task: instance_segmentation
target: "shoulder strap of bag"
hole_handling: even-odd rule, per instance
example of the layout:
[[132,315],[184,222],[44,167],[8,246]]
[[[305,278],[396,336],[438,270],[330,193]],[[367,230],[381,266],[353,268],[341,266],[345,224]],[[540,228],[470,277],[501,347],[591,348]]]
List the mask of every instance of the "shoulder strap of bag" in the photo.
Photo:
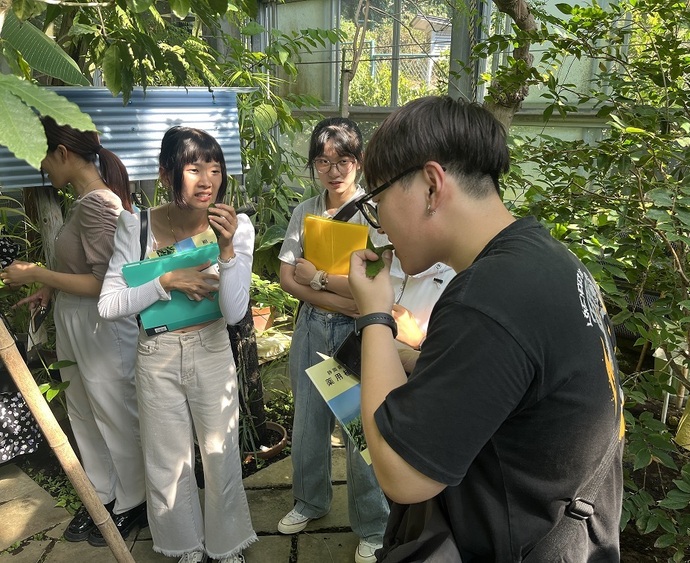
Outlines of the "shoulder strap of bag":
[[146,252],[148,235],[149,211],[148,207],[147,209],[140,211],[140,260],[144,260]]
[[580,526],[580,521],[589,519],[595,513],[595,503],[600,489],[616,456],[621,444],[618,432],[614,432],[606,453],[596,471],[580,490],[577,497],[573,499],[567,507],[563,516],[550,532],[539,541],[523,560],[523,563],[540,563],[546,561],[554,561],[559,560],[558,554],[562,554],[563,548],[574,540]]
[[346,222],[353,217],[357,210],[356,203],[359,197],[352,200],[343,207],[333,218],[333,220],[338,220]]

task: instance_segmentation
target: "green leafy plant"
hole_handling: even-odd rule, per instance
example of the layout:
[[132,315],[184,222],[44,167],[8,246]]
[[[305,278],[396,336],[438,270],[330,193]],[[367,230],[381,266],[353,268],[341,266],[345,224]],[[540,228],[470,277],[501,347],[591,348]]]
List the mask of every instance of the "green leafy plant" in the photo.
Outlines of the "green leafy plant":
[[275,316],[294,316],[298,304],[298,300],[288,293],[283,290],[279,283],[261,278],[256,274],[252,274],[252,281],[250,289],[250,298],[253,303],[260,307],[271,307],[275,312]]
[[64,508],[73,514],[81,507],[82,503],[72,484],[64,473],[60,471],[53,474],[48,473],[45,469],[35,470],[30,464],[26,464],[23,468],[26,473],[40,486],[53,496],[56,500],[56,505]]
[[[690,326],[688,256],[690,213],[690,95],[686,79],[689,60],[690,16],[683,1],[640,0],[600,6],[596,3],[577,6],[559,4],[563,18],[537,11],[544,24],[529,40],[545,45],[536,69],[525,69],[522,80],[540,84],[542,98],[546,104],[542,117],[545,129],[551,120],[586,116],[602,128],[586,141],[536,133],[512,133],[514,165],[506,182],[506,197],[517,214],[533,214],[580,257],[599,282],[616,325],[622,325],[636,335],[640,358],[634,362],[622,362],[626,401],[627,446],[625,451],[626,487],[622,525],[652,536],[671,561],[683,561],[688,547],[686,501],[688,452],[674,444],[672,431],[659,420],[658,407],[664,392],[673,392],[677,384],[690,387],[687,377]],[[584,88],[562,81],[560,69],[572,59],[590,58],[596,71]],[[678,360],[665,363],[662,373],[654,373],[645,358],[649,349]],[[505,37],[493,37],[475,52],[495,52]]]

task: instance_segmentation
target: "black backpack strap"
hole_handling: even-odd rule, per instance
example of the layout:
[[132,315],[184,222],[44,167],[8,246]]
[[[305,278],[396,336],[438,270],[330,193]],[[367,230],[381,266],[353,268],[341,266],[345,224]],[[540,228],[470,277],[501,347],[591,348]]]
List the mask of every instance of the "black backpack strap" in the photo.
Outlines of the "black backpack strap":
[[595,512],[595,503],[601,487],[607,476],[614,460],[622,445],[622,441],[615,431],[606,452],[596,471],[582,488],[578,491],[577,495],[568,505],[561,520],[552,528],[550,532],[539,541],[523,560],[523,563],[540,563],[548,561],[557,561],[562,553],[564,546],[572,543],[576,537],[581,525],[581,521],[589,519]]
[[346,222],[350,220],[357,212],[356,202],[360,199],[356,197],[344,206],[333,218],[334,220],[338,220]]
[[146,252],[148,237],[148,233],[149,213],[150,209],[141,210],[140,215],[140,260],[144,260]]

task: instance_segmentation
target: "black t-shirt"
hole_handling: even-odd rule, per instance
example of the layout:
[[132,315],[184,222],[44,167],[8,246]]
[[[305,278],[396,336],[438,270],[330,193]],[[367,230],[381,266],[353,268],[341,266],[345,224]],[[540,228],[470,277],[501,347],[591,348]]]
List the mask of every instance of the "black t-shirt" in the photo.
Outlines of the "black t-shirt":
[[[600,464],[614,433],[623,438],[622,400],[611,325],[596,285],[581,262],[531,217],[512,223],[488,244],[472,265],[454,278],[435,306],[419,360],[406,385],[392,391],[375,414],[377,425],[389,445],[412,466],[432,479],[449,485],[443,492],[456,540],[467,561],[518,562],[560,520],[567,505]],[[563,561],[617,561],[622,489],[620,449],[596,503],[596,514],[582,525],[581,536],[563,549]]]

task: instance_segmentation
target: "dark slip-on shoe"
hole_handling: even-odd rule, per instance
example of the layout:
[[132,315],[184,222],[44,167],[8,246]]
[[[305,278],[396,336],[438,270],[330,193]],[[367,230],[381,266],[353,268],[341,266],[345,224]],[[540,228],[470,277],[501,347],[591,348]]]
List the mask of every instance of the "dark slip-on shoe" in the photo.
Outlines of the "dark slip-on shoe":
[[[78,542],[87,540],[91,532],[95,529],[97,529],[93,520],[83,504],[68,525],[63,535],[66,540],[72,542]],[[113,501],[104,506],[110,512],[115,503]]]
[[[137,527],[142,528],[148,526],[146,507],[146,501],[127,511],[120,514],[113,514],[112,518],[123,539],[126,539],[132,530]],[[88,543],[93,546],[98,547],[105,547],[107,544],[99,529],[95,526],[88,536]]]

